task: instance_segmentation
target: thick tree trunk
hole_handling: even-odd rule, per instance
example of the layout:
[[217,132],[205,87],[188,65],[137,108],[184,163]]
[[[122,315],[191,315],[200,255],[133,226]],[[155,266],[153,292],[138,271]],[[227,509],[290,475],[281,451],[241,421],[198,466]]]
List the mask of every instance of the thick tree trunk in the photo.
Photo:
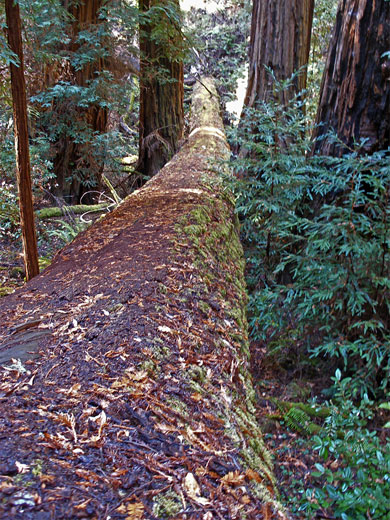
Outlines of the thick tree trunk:
[[35,227],[32,194],[29,151],[28,132],[26,89],[24,73],[22,41],[21,34],[21,25],[19,5],[12,0],[5,0],[8,41],[10,49],[18,56],[19,66],[10,65],[14,123],[17,179],[19,198],[20,217],[26,274],[27,281],[39,274],[36,232]]
[[[254,108],[259,101],[266,101],[274,96],[273,87],[273,80],[266,67],[272,68],[277,80],[284,80],[306,65],[309,57],[311,32],[314,4],[314,0],[280,0],[270,1],[254,0],[253,5],[249,54],[250,61],[248,83],[244,106]],[[281,93],[278,100],[284,104],[294,95],[306,88],[306,71],[304,70],[296,76],[290,89]]]
[[[77,143],[72,135],[67,134],[62,136],[56,144],[56,154],[54,159],[55,185],[53,189],[54,195],[66,198],[67,202],[76,203],[82,198],[84,202],[91,202],[93,197],[83,197],[90,188],[86,185],[90,183],[94,184],[92,190],[100,190],[103,165],[94,159],[93,149],[90,143]],[[78,2],[72,2],[67,9],[74,18],[71,32],[72,42],[69,49],[72,53],[77,51],[79,45],[76,41],[79,32],[86,30],[90,31],[99,24],[99,11],[102,5],[102,0],[82,0]],[[97,105],[92,105],[88,108],[79,110],[74,115],[74,122],[81,120],[91,132],[100,134],[106,132],[107,122],[107,109]],[[91,80],[96,79],[96,74],[104,69],[104,58],[98,58],[94,62],[90,62],[79,69],[70,71],[70,81],[81,87],[86,87]],[[65,104],[64,110],[68,110]]]
[[[178,143],[182,136],[184,122],[183,101],[184,97],[183,82],[183,64],[181,60],[174,57],[175,49],[180,53],[182,45],[182,39],[180,27],[175,27],[174,22],[163,15],[159,21],[148,20],[140,24],[140,46],[141,56],[140,79],[140,120],[139,143],[139,162],[136,170],[149,177],[156,174],[171,158],[178,148]],[[175,35],[174,41],[169,43],[171,48],[153,38],[157,23],[162,24],[171,24]],[[159,5],[164,6],[170,4],[165,0],[140,0],[140,12],[147,14],[149,10]],[[180,10],[179,0],[172,3]]]
[[321,154],[339,156],[352,147],[357,140],[366,139],[363,149],[367,152],[388,148],[390,141],[390,59],[380,57],[390,49],[390,3],[385,0],[340,0],[335,27],[331,42],[322,83],[317,119],[318,125],[314,137],[320,137],[333,130],[344,145],[336,142],[332,139],[320,139],[315,146],[315,150]]

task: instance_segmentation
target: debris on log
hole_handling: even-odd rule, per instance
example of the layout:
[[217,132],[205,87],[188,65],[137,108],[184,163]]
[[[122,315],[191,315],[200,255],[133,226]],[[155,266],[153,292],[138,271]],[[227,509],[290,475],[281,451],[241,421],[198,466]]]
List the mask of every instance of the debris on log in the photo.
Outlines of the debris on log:
[[0,300],[0,348],[1,358],[0,409],[0,518],[29,519],[91,518],[98,519],[152,519],[251,520],[286,518],[277,496],[270,457],[255,417],[255,395],[249,373],[244,264],[232,199],[216,173],[216,162],[229,156],[214,85],[207,78],[195,87],[193,109],[195,125],[188,139],[176,156],[148,183],[59,252],[50,267],[22,288]]

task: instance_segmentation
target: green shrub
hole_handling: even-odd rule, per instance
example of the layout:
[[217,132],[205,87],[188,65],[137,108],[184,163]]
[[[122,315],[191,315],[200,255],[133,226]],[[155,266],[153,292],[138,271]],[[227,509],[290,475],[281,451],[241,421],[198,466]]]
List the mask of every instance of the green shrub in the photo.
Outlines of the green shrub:
[[224,5],[213,13],[209,13],[204,9],[193,7],[187,14],[188,36],[194,45],[193,51],[188,60],[192,72],[196,71],[200,76],[209,75],[216,79],[217,87],[223,106],[229,101],[234,100],[238,79],[243,76],[247,59],[247,43],[249,35],[251,11],[251,3],[247,1],[238,3],[229,0],[222,3]]
[[[302,114],[300,97],[295,97],[287,107],[272,101],[260,104],[256,110],[251,110],[235,137],[242,152],[233,164],[238,176],[232,185],[237,197],[237,208],[241,219],[249,269],[248,283],[250,291],[249,321],[252,337],[277,347],[278,342],[282,345],[293,329],[313,357],[332,358],[351,376],[350,384],[355,396],[368,393],[372,396],[382,395],[390,385],[390,233],[390,176],[389,151],[382,151],[366,156],[359,147],[341,158],[310,156],[311,143],[307,137],[306,120]],[[275,92],[288,86],[288,81],[277,84],[275,80]]]
[[9,238],[17,238],[20,236],[19,225],[19,213],[18,202],[16,194],[16,186],[5,181],[0,182],[0,239]]
[[336,389],[335,400],[327,404],[331,412],[319,434],[314,437],[312,444],[323,460],[323,464],[317,463],[313,474],[315,486],[302,491],[302,496],[298,510],[304,512],[308,518],[313,518],[318,510],[331,512],[333,518],[345,520],[364,520],[371,518],[387,520],[389,517],[390,489],[390,442],[381,443],[377,432],[366,427],[372,416],[373,402],[365,395],[358,405],[353,403],[349,387],[351,378],[341,379],[341,372],[337,371],[334,380]]
[[56,220],[58,227],[47,232],[50,237],[58,237],[63,243],[65,245],[73,240],[79,233],[83,231],[89,227],[90,223],[78,219],[74,217],[71,217],[68,222],[64,220]]

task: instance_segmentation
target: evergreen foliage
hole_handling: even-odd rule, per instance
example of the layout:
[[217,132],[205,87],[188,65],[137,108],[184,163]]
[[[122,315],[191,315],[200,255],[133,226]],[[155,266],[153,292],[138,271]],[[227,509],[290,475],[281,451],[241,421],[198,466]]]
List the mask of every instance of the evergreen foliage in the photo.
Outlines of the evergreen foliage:
[[368,424],[373,417],[373,403],[366,395],[357,403],[353,402],[349,386],[351,378],[341,379],[341,372],[337,371],[333,380],[336,391],[333,403],[327,403],[331,411],[318,435],[314,436],[312,443],[313,449],[318,452],[324,463],[316,463],[316,471],[311,474],[315,479],[313,488],[302,490],[303,495],[297,509],[311,519],[319,509],[332,511],[332,516],[346,520],[364,520],[368,518],[387,518],[390,499],[390,441],[381,442],[379,435],[375,430],[369,429]]
[[[157,75],[162,82],[169,81],[166,70],[161,65],[161,60],[167,60],[170,62],[181,63],[187,54],[187,46],[183,37],[183,23],[182,14],[175,3],[169,1],[164,3],[157,3],[145,11],[139,13],[138,15],[141,28],[147,26],[152,28],[150,33],[143,32],[142,36],[149,38],[156,45],[157,53],[148,64],[151,68],[155,67],[153,71],[155,76]],[[141,55],[141,59],[146,58]]]
[[[126,45],[125,57],[135,49],[134,40],[137,27],[137,10],[132,2],[116,3],[102,7],[99,13],[99,22],[74,31],[75,20],[71,13],[57,0],[35,0],[31,2],[21,2],[22,13],[28,44],[26,48],[26,72],[31,103],[30,114],[31,121],[30,134],[32,153],[39,165],[38,184],[46,189],[53,185],[55,157],[61,150],[65,141],[73,142],[78,149],[77,164],[71,163],[67,169],[66,183],[79,182],[89,190],[97,185],[97,177],[102,170],[116,177],[121,173],[120,157],[135,154],[137,144],[133,136],[120,134],[116,125],[112,125],[103,132],[96,132],[87,113],[92,109],[110,111],[112,122],[126,117],[128,102],[137,86],[130,78],[130,67],[117,56],[119,49]],[[13,152],[2,139],[2,152],[8,151],[10,157],[0,165],[10,172],[9,166],[13,161]],[[11,113],[2,102],[2,126],[6,125]],[[91,78],[84,72],[92,68],[96,70]],[[79,75],[87,77],[85,81],[76,80]],[[97,62],[105,64],[105,68],[97,67]]]
[[6,26],[4,21],[0,19],[0,63],[3,64],[8,65],[11,63],[18,65],[19,61],[17,56],[11,51],[6,40],[5,33]]
[[311,50],[307,73],[306,110],[310,120],[315,120],[317,109],[318,100],[322,77],[325,66],[330,36],[332,32],[338,4],[338,0],[316,0],[314,4],[314,12],[311,39]]
[[[293,333],[297,338],[303,338],[312,357],[337,358],[337,364],[352,378],[350,383],[355,396],[369,393],[374,396],[382,395],[389,388],[390,358],[389,290],[390,286],[389,227],[390,207],[389,203],[390,175],[388,152],[381,151],[369,156],[362,153],[358,147],[342,158],[311,156],[311,142],[306,136],[306,120],[302,113],[301,101],[297,97],[286,107],[275,102],[263,103],[250,113],[249,123],[238,130],[237,140],[245,152],[233,163],[240,178],[235,183],[238,211],[243,220],[243,235],[248,246],[249,284],[253,291],[249,303],[251,332],[254,338],[283,345],[284,337]],[[288,87],[288,82],[275,84],[275,90]]]
[[[357,143],[355,148],[341,158],[313,155],[308,118],[304,116],[301,97],[296,97],[285,107],[278,102],[278,90],[289,87],[289,81],[279,83],[274,79],[274,95],[269,103],[262,103],[248,113],[244,125],[232,132],[232,141],[242,152],[233,162],[237,177],[232,183],[237,199],[237,210],[242,222],[242,233],[247,253],[249,298],[249,322],[252,339],[266,345],[270,356],[276,356],[280,363],[290,364],[292,351],[309,354],[314,362],[328,363],[332,401],[324,403],[329,411],[322,427],[311,422],[307,413],[296,407],[280,408],[286,426],[313,438],[306,441],[324,460],[312,475],[313,487],[302,490],[302,483],[296,481],[294,490],[286,491],[288,507],[299,514],[311,519],[320,509],[342,519],[386,518],[390,493],[390,443],[382,443],[378,434],[368,423],[373,417],[374,402],[367,397],[382,399],[389,395],[390,378],[390,260],[389,256],[390,178],[389,149],[368,155],[363,152],[364,143]],[[302,496],[298,504],[293,495],[298,491]],[[337,366],[336,377],[330,375]]]

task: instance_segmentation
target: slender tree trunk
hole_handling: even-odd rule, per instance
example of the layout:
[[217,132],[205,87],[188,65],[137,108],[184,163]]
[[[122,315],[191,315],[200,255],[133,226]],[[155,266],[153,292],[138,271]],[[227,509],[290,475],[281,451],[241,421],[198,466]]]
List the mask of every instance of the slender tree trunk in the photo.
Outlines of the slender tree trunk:
[[[178,148],[178,143],[182,136],[184,122],[183,101],[184,97],[183,82],[183,64],[180,58],[174,58],[175,49],[180,53],[182,49],[182,39],[180,27],[173,27],[175,36],[170,49],[152,36],[156,28],[156,23],[174,24],[163,17],[157,22],[149,20],[140,24],[140,49],[141,53],[140,82],[140,121],[139,144],[139,159],[137,170],[147,176],[153,176],[169,161]],[[139,5],[142,13],[146,13],[155,6],[169,4],[166,0],[140,0]],[[174,0],[173,4],[180,10],[179,0]]]
[[[244,106],[252,108],[260,101],[266,101],[273,94],[273,80],[266,67],[272,68],[277,80],[283,80],[289,78],[295,72],[307,64],[309,57],[311,32],[314,4],[314,0],[276,0],[270,1],[254,0],[253,4],[249,55],[250,61],[248,83]],[[291,97],[306,88],[306,70],[301,73],[295,77],[292,86],[288,91],[281,94],[280,102],[286,104]]]
[[370,152],[387,148],[390,143],[390,58],[380,57],[390,49],[390,3],[385,0],[340,0],[333,36],[331,41],[321,89],[317,120],[321,125],[316,128],[314,137],[322,136],[332,129],[345,146],[332,139],[320,139],[315,146],[315,150],[322,154],[340,156],[359,139],[366,139],[363,151]]
[[17,180],[19,196],[19,204],[26,277],[28,281],[39,273],[37,245],[33,206],[29,151],[26,92],[24,72],[19,4],[11,0],[5,0],[6,16],[6,21],[8,29],[8,41],[10,49],[18,56],[20,66],[10,65],[15,139]]

